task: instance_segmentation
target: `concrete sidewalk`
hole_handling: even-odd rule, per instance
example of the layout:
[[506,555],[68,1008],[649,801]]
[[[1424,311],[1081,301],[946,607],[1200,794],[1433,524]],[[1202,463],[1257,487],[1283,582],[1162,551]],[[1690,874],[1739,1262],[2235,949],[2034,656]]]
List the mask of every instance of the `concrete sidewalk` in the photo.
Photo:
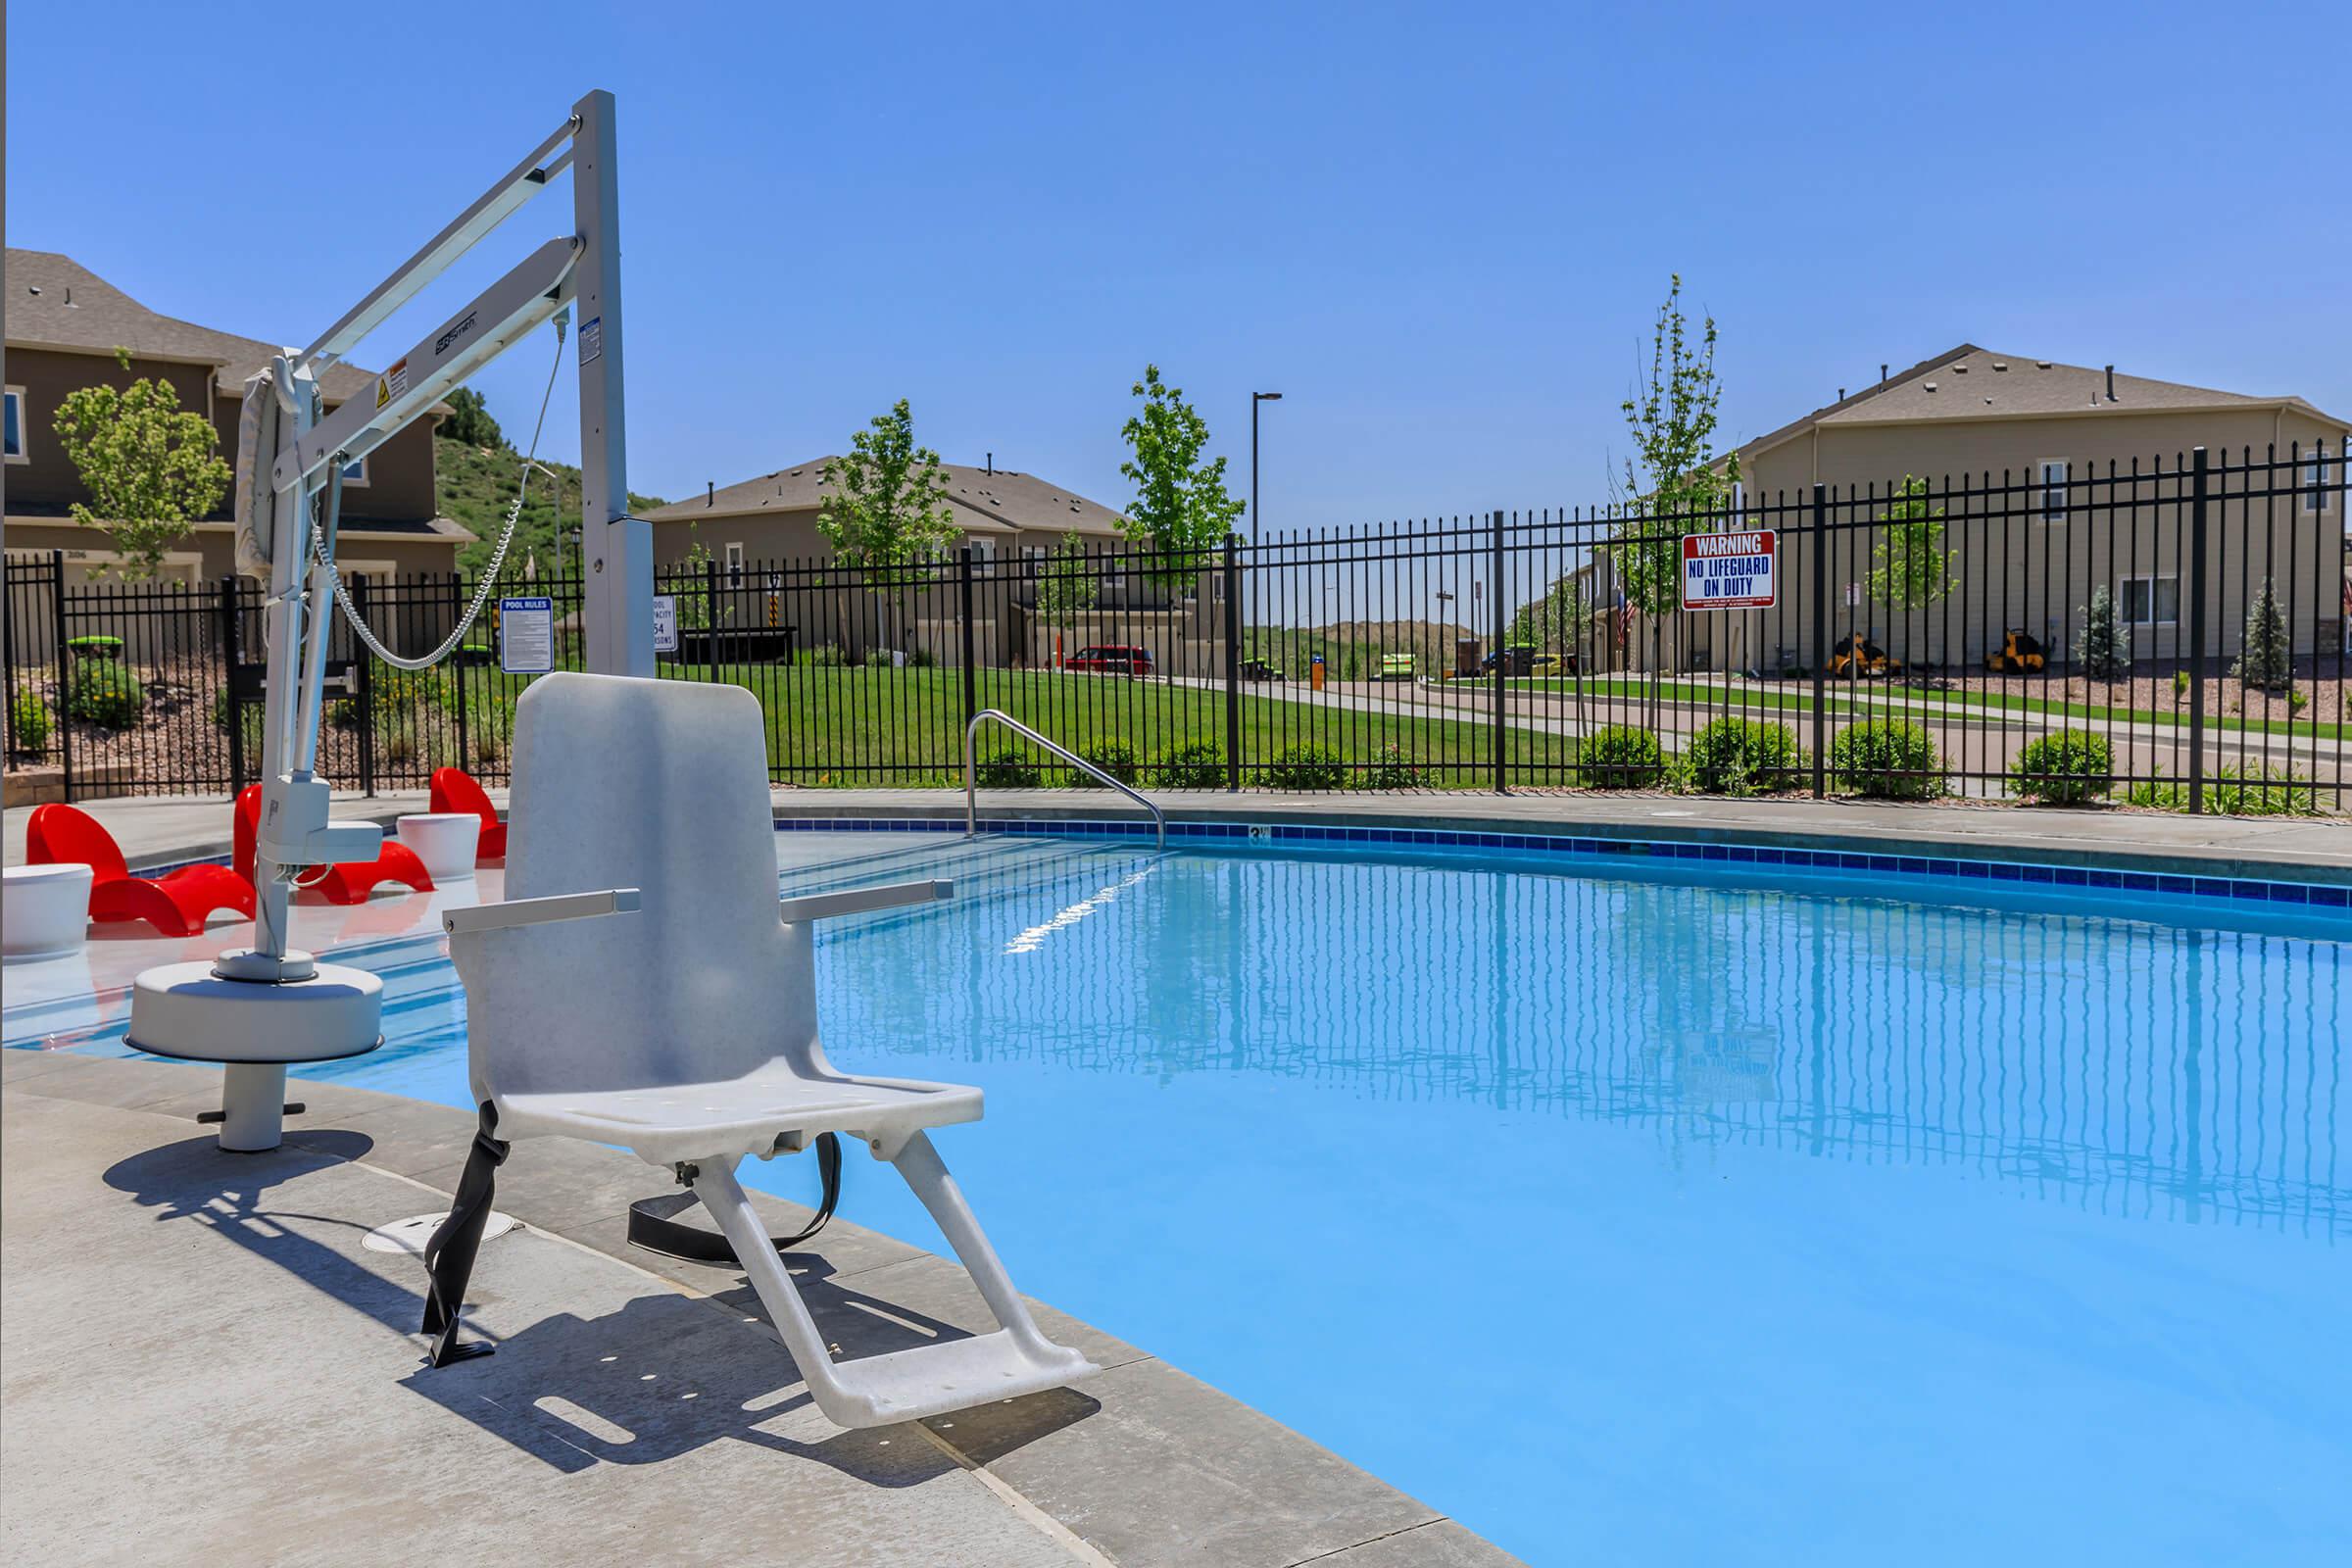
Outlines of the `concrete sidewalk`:
[[[483,1247],[466,1322],[500,1353],[433,1373],[420,1360],[421,1262],[361,1245],[369,1227],[445,1207],[471,1132],[465,1113],[364,1091],[305,1083],[309,1111],[271,1154],[225,1155],[190,1116],[219,1100],[218,1073],[179,1065],[14,1051],[5,1054],[0,1394],[6,1401],[0,1520],[14,1560],[36,1562],[647,1561],[724,1564],[1331,1564],[1335,1568],[1508,1564],[1513,1558],[1305,1440],[1145,1353],[1040,1305],[1040,1326],[1106,1368],[1081,1386],[876,1431],[842,1433],[818,1415],[738,1272],[674,1262],[624,1247],[626,1203],[663,1190],[662,1174],[622,1153],[558,1139],[521,1144],[499,1175],[499,1206],[525,1224]],[[870,1354],[993,1327],[953,1264],[839,1220],[791,1259],[826,1337],[845,1355]],[[806,1210],[761,1197],[771,1226],[801,1225]]]

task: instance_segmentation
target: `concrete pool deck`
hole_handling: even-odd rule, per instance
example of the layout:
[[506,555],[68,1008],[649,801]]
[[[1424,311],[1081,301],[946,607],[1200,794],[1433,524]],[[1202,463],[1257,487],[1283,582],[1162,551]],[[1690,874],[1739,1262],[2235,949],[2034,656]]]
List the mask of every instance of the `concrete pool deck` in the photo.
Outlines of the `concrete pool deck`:
[[[1515,824],[1513,831],[1554,831],[1606,836],[1717,839],[1782,847],[1824,848],[1860,841],[1921,845],[1960,857],[2026,858],[2061,863],[2126,860],[2147,869],[2187,869],[2211,875],[2279,876],[2352,884],[2352,819],[2337,817],[2236,817],[2132,810],[1651,795],[1431,793],[1384,795],[1145,791],[1173,821],[1289,821],[1428,827]],[[226,803],[212,799],[122,798],[83,806],[114,833],[134,866],[222,855],[228,850]],[[784,788],[771,797],[779,817],[962,819],[961,791],[929,789],[821,790]],[[981,812],[993,817],[1103,819],[1133,815],[1135,808],[1118,795],[1096,789],[983,790]],[[422,792],[339,797],[336,817],[384,821],[426,807]],[[26,807],[5,811],[5,864],[23,862]]]
[[[306,1082],[284,1147],[266,1155],[224,1155],[191,1116],[218,1102],[219,1075],[200,1067],[15,1050],[0,1054],[6,1312],[0,1320],[2,1527],[16,1558],[43,1563],[530,1559],[846,1564],[1331,1564],[1334,1568],[1462,1567],[1516,1561],[1448,1519],[1157,1358],[1035,1302],[1041,1326],[1106,1369],[1081,1386],[871,1432],[840,1432],[817,1414],[739,1273],[668,1260],[625,1246],[625,1204],[664,1189],[663,1174],[620,1152],[559,1139],[522,1143],[499,1175],[499,1206],[523,1224],[483,1247],[467,1325],[503,1351],[433,1373],[421,1365],[421,1263],[361,1245],[369,1227],[447,1206],[472,1129],[465,1112],[362,1090]],[[991,1326],[952,1263],[838,1219],[793,1258],[823,1332],[848,1356],[874,1353]],[[800,1227],[807,1210],[755,1194],[772,1227]]]

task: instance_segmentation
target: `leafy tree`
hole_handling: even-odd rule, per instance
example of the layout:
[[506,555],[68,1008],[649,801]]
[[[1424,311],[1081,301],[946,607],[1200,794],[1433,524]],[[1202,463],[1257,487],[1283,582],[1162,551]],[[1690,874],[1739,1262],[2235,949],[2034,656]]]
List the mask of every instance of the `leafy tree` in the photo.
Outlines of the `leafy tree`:
[[[141,377],[125,388],[95,384],[73,391],[60,405],[54,426],[91,500],[69,507],[75,523],[103,532],[121,560],[116,568],[128,578],[150,577],[161,565],[166,553],[223,497],[233,477],[228,463],[216,453],[216,429],[204,416],[180,411],[176,392],[168,381]],[[131,363],[128,350],[116,350],[118,363],[126,373]]]
[[1514,614],[1507,631],[1506,644],[1513,646],[1530,646],[1554,651],[1576,648],[1586,619],[1581,585],[1573,575],[1562,575],[1537,600],[1521,606]]
[[1225,457],[1203,465],[1200,459],[1209,434],[1204,418],[1184,400],[1183,390],[1164,384],[1156,366],[1147,366],[1144,379],[1132,385],[1132,395],[1145,399],[1144,409],[1125,422],[1121,434],[1134,453],[1119,471],[1137,485],[1137,496],[1121,525],[1130,538],[1164,555],[1148,576],[1172,587],[1196,577],[1222,544],[1245,505],[1228,494],[1224,485]]
[[2291,679],[2291,643],[2286,618],[2277,600],[2271,579],[2265,578],[2247,612],[2240,656],[2230,671],[2249,686],[2274,691],[2286,687]]
[[1740,474],[1737,452],[1717,464],[1712,445],[1722,391],[1713,364],[1718,334],[1715,319],[1706,317],[1694,342],[1680,302],[1681,276],[1672,273],[1669,293],[1654,318],[1650,366],[1621,409],[1636,449],[1624,465],[1621,497],[1628,511],[1607,550],[1629,603],[1651,617],[1650,668],[1653,710],[1664,616],[1679,611],[1682,573],[1680,535],[1695,520],[1724,509]]
[[1952,565],[1958,553],[1947,550],[1943,508],[1929,509],[1927,480],[1906,475],[1887,510],[1876,519],[1886,525],[1876,539],[1866,584],[1870,602],[1900,610],[1927,608],[1958,585],[1958,576]]
[[1097,603],[1099,582],[1097,571],[1078,533],[1066,533],[1045,562],[1036,592],[1036,608],[1039,617],[1050,625],[1073,628],[1081,614],[1093,609]]
[[[850,454],[825,462],[819,476],[829,489],[822,502],[816,525],[841,565],[862,574],[872,587],[892,586],[893,569],[944,557],[959,537],[949,508],[947,486],[937,452],[914,445],[908,401],[902,399],[854,436]],[[900,630],[904,630],[906,584],[897,583],[893,596],[898,604]]]
[[2088,606],[2080,611],[2083,620],[2075,651],[2076,659],[2090,678],[2112,681],[2127,674],[2132,661],[2131,634],[2110,589],[2103,584],[2094,589]]
[[438,434],[475,448],[493,448],[506,444],[501,427],[487,410],[485,397],[478,391],[467,386],[451,393],[445,400],[453,411],[438,426]]

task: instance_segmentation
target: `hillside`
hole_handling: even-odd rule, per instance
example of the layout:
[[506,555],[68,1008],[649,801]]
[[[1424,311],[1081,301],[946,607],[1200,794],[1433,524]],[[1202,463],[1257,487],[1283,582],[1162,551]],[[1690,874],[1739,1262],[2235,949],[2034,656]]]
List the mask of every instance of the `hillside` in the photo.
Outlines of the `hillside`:
[[[467,572],[477,571],[487,564],[521,473],[522,458],[509,446],[477,447],[440,435],[436,439],[437,507],[440,514],[466,525],[478,538],[460,552],[458,564]],[[555,484],[535,473],[510,554],[508,573],[519,576],[525,561],[535,557],[540,573],[576,568],[573,533],[579,523],[579,470],[573,466],[545,462],[544,466],[559,476]],[[665,504],[662,499],[631,492],[629,510],[640,515]]]

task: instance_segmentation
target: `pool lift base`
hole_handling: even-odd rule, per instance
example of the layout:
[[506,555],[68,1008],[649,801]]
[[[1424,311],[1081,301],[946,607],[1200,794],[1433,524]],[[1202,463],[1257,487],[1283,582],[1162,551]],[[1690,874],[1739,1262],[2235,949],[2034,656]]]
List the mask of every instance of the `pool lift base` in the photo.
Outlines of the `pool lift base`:
[[284,955],[296,976],[276,981],[236,978],[229,954],[218,964],[199,961],[160,965],[141,972],[133,982],[131,1021],[124,1043],[151,1055],[224,1064],[221,1109],[199,1114],[200,1124],[219,1124],[221,1150],[257,1153],[280,1147],[283,1115],[302,1112],[303,1103],[285,1101],[286,1066],[347,1057],[374,1050],[380,1044],[381,979],[367,971],[318,962],[299,951]]

